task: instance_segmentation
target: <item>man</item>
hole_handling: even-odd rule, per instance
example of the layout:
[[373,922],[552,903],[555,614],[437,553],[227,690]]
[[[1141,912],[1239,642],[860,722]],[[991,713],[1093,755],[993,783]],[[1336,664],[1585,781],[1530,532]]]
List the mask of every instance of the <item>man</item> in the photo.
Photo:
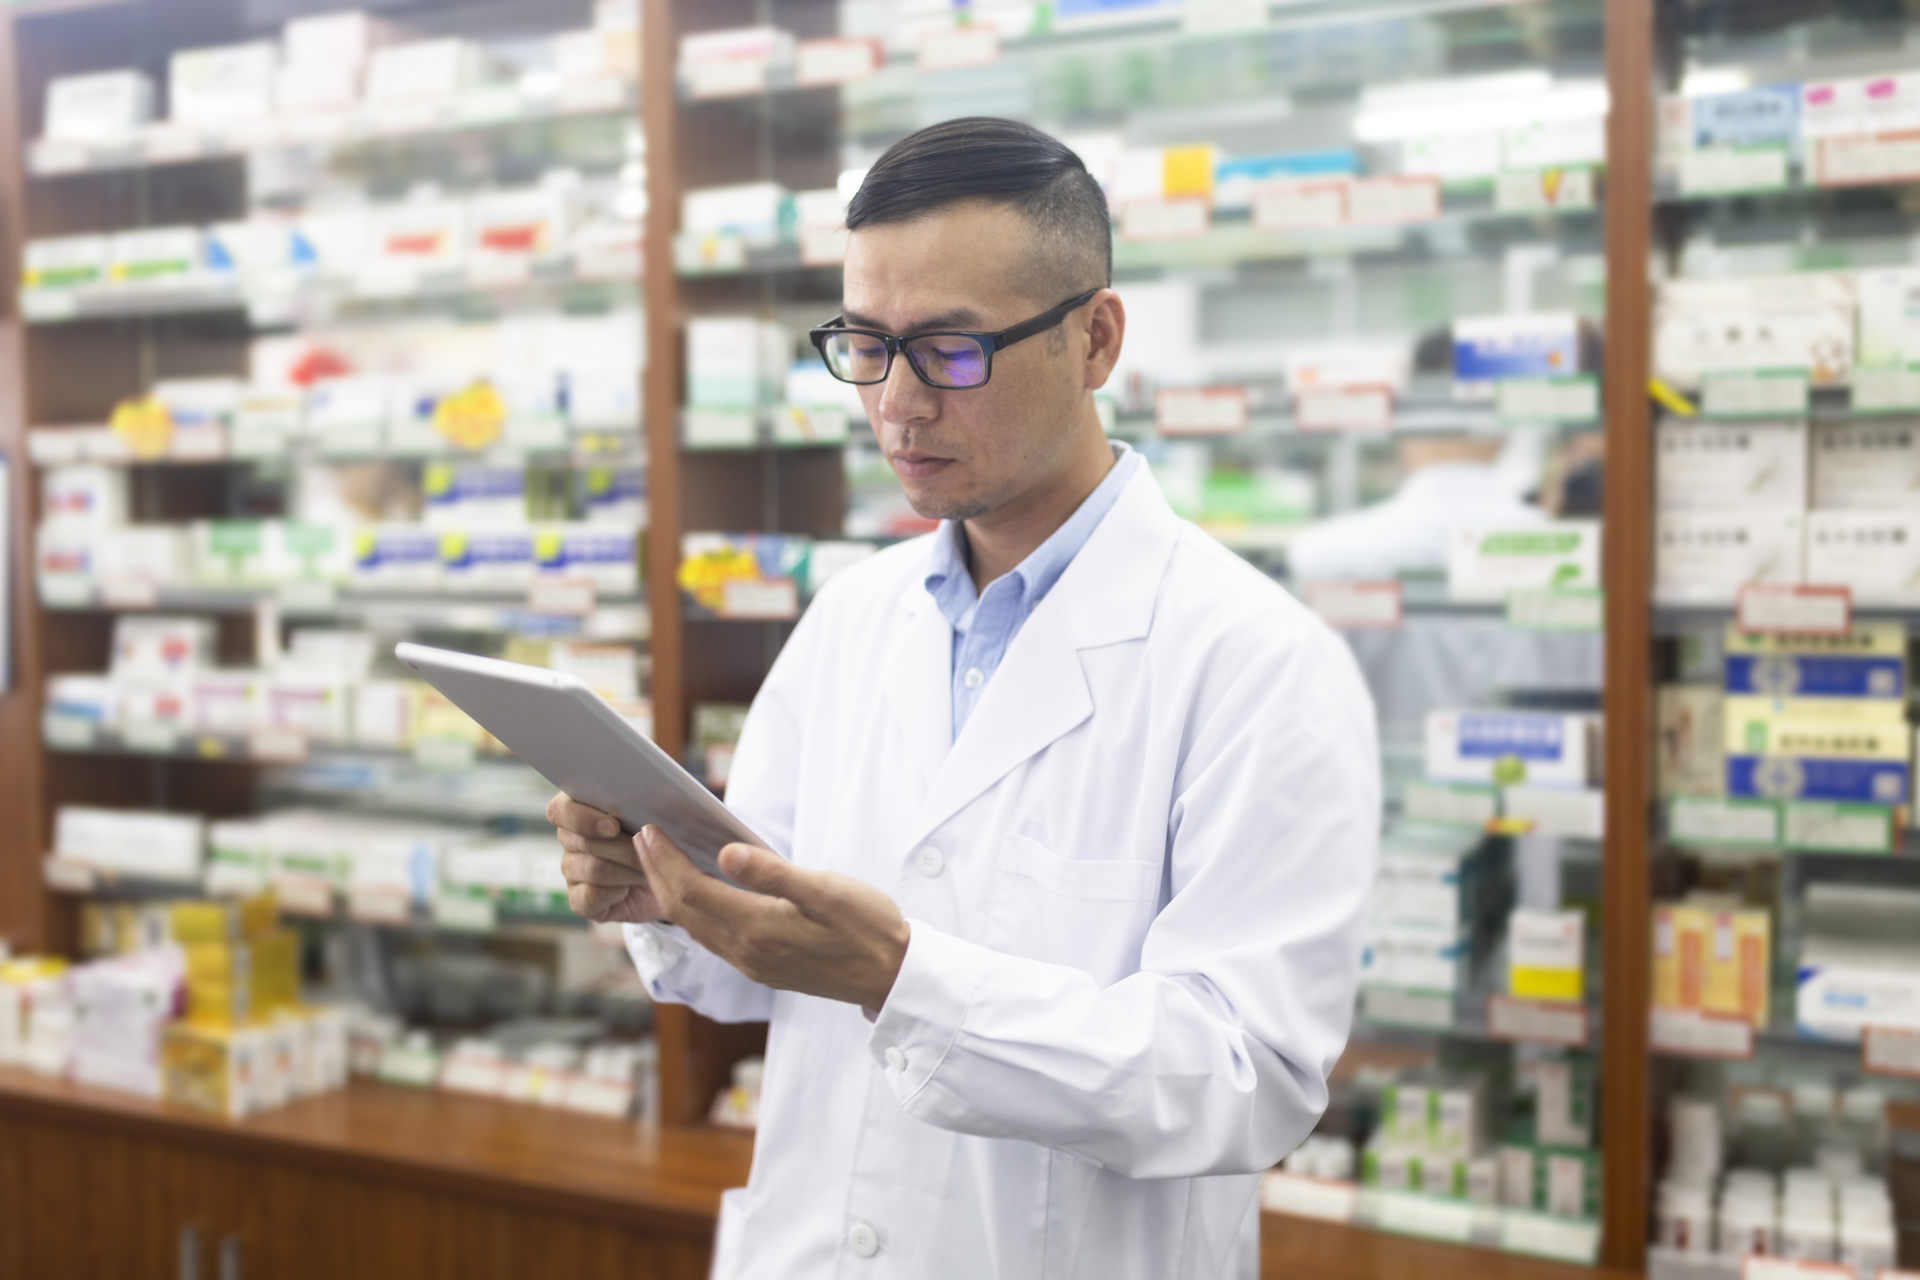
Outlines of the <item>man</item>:
[[1110,217],[1099,186],[1059,141],[1012,121],[970,118],[923,129],[883,155],[850,205],[843,315],[813,333],[830,370],[857,385],[877,439],[916,510],[944,521],[936,533],[884,551],[828,583],[797,627],[753,705],[732,768],[728,804],[772,849],[729,846],[721,866],[744,890],[702,875],[652,827],[628,844],[605,816],[558,795],[550,807],[576,912],[628,924],[629,950],[654,995],[722,1020],[771,1020],[753,1175],[723,1210],[715,1274],[729,1280],[821,1277],[1199,1279],[1254,1275],[1257,1177],[1313,1129],[1349,1026],[1380,811],[1373,710],[1343,643],[1273,583],[1171,513],[1137,454],[1104,438],[1093,400],[1119,355],[1126,316],[1110,282]]

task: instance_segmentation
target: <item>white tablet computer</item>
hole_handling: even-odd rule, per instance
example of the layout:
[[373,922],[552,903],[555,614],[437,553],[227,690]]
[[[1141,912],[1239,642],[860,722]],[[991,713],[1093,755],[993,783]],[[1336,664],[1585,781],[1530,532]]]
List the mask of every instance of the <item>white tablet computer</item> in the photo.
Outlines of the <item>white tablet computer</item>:
[[703,785],[574,675],[410,643],[399,643],[395,657],[446,696],[560,790],[579,801],[618,816],[629,835],[648,823],[659,826],[705,873],[725,879],[717,864],[718,851],[730,842],[766,845]]

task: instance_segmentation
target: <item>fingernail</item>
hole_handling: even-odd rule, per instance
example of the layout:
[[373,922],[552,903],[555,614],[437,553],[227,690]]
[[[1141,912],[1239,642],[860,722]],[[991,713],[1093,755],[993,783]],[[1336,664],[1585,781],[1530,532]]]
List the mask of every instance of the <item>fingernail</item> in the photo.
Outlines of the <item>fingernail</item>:
[[597,834],[603,838],[612,838],[619,833],[618,823],[609,818],[602,818],[597,825]]

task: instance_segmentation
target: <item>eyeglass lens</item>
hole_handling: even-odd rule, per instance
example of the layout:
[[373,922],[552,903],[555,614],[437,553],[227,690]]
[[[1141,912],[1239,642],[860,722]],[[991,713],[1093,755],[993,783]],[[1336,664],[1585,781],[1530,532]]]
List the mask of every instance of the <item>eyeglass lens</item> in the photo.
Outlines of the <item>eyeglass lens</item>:
[[[988,375],[988,353],[977,340],[959,335],[928,335],[907,340],[901,346],[919,374],[936,386],[958,389],[981,385]],[[889,358],[885,341],[856,331],[830,335],[822,346],[832,373],[848,382],[872,384],[885,380],[889,371]]]

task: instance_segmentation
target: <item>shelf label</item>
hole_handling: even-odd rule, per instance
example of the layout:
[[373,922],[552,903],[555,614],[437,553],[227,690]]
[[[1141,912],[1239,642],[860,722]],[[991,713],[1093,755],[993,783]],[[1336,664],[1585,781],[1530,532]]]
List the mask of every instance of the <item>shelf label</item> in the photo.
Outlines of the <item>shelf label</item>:
[[1547,1257],[1590,1266],[1598,1259],[1599,1225],[1594,1222],[1512,1210],[1502,1211],[1500,1222],[1500,1247],[1506,1251]]
[[423,1087],[432,1087],[438,1077],[442,1056],[430,1049],[413,1048],[400,1044],[390,1044],[381,1049],[375,1075],[380,1081]]
[[1858,1280],[1855,1267],[1811,1260],[1752,1255],[1742,1259],[1740,1280]]
[[142,610],[155,608],[159,601],[159,586],[154,580],[146,578],[115,576],[101,579],[99,586],[100,605],[108,609]]
[[207,140],[195,130],[183,126],[155,125],[148,128],[143,143],[144,156],[149,163],[158,165],[197,159],[208,153]]
[[528,587],[527,608],[532,612],[551,615],[584,617],[592,614],[597,606],[597,592],[593,580],[559,576],[541,576],[534,579]]
[[1908,181],[1920,176],[1920,132],[1846,135],[1821,139],[1815,155],[1815,184],[1821,186],[1865,185]]
[[410,893],[404,889],[370,886],[349,886],[346,899],[347,915],[354,920],[368,923],[398,925],[407,923],[410,917]]
[[613,76],[597,76],[574,82],[562,84],[556,102],[556,109],[563,113],[586,113],[610,110],[620,106],[626,101],[627,93],[625,83]]
[[1505,621],[1509,627],[1517,630],[1571,632],[1601,632],[1604,625],[1604,594],[1601,588],[1549,588],[1518,589],[1509,593],[1506,603]]
[[448,118],[448,107],[444,104],[432,101],[390,104],[380,109],[369,122],[373,132],[404,134],[433,130]]
[[1501,1040],[1585,1049],[1590,1040],[1590,1020],[1588,1006],[1578,1003],[1527,999],[1494,993],[1488,997],[1486,1012],[1486,1029],[1489,1037]]
[[30,168],[33,173],[40,176],[50,176],[76,172],[86,169],[92,158],[89,149],[82,144],[52,141],[41,141],[32,145],[30,153]]
[[96,891],[99,881],[95,869],[83,861],[56,854],[47,856],[43,863],[44,879],[49,889],[56,892],[78,894],[90,894]]
[[281,728],[265,728],[252,730],[248,736],[248,758],[258,761],[296,763],[307,759],[308,745],[306,737],[298,731]]
[[178,745],[179,733],[175,726],[157,722],[137,722],[123,725],[120,738],[129,751],[160,755],[169,755],[175,752]]
[[1246,431],[1249,423],[1248,397],[1244,386],[1196,388],[1161,388],[1155,395],[1156,430],[1162,435],[1175,436],[1235,434]]
[[1256,230],[1271,232],[1330,229],[1343,226],[1347,219],[1347,180],[1343,178],[1316,180],[1280,180],[1256,184],[1251,191],[1252,223]]
[[1349,1181],[1314,1178],[1273,1170],[1262,1176],[1261,1199],[1263,1208],[1293,1215],[1337,1222],[1350,1222],[1354,1219],[1358,1195],[1357,1185]]
[[1499,212],[1520,213],[1536,213],[1556,211],[1586,211],[1596,207],[1594,171],[1589,165],[1528,170],[1504,171],[1497,176],[1495,188],[1495,207]]
[[1121,208],[1120,234],[1123,241],[1143,242],[1205,237],[1210,225],[1210,205],[1206,199],[1198,197],[1173,197],[1129,200]]
[[22,317],[30,322],[49,322],[70,319],[78,313],[78,301],[73,289],[24,288],[19,293],[19,303]]
[[1803,416],[1808,412],[1809,394],[1808,372],[1804,369],[1776,369],[1705,374],[1702,381],[1701,412],[1706,417],[1754,417]]
[[472,742],[448,738],[426,737],[416,740],[413,749],[413,762],[422,769],[439,772],[459,772],[473,769],[477,750]]
[[1856,367],[1852,373],[1850,407],[1855,413],[1901,413],[1920,410],[1920,366],[1898,366]]
[[1456,1011],[1453,993],[1368,985],[1361,990],[1361,1015],[1368,1021],[1416,1027],[1431,1030],[1447,1031],[1454,1027]]
[[330,917],[333,912],[333,895],[331,883],[320,876],[292,873],[283,873],[272,878],[271,887],[278,909],[285,914],[312,917]]
[[1778,845],[1781,825],[1779,807],[1769,802],[1700,797],[1676,797],[1670,803],[1668,814],[1668,838],[1677,843],[1713,845]]
[[434,896],[431,909],[432,919],[437,928],[471,932],[491,932],[497,927],[497,911],[493,899],[483,891],[467,891],[443,888]]
[[848,37],[799,41],[795,53],[795,83],[802,87],[810,87],[843,84],[869,77],[877,73],[885,61],[883,47],[877,39]]
[[1748,583],[1739,590],[1736,626],[1740,631],[1751,634],[1818,635],[1846,635],[1852,624],[1850,588],[1841,585]]
[[1470,1242],[1475,1216],[1475,1206],[1469,1203],[1400,1192],[1384,1192],[1379,1195],[1377,1226],[1382,1230],[1462,1243]]
[[1297,392],[1294,398],[1295,427],[1302,431],[1388,431],[1392,427],[1394,404],[1392,392],[1388,386],[1356,386],[1307,388]]
[[1649,1046],[1656,1052],[1681,1056],[1724,1059],[1751,1059],[1754,1055],[1754,1036],[1752,1024],[1742,1017],[1708,1013],[1700,1010],[1656,1007],[1650,1011],[1649,1030]]
[[766,578],[729,578],[722,583],[722,604],[719,612],[722,617],[747,620],[789,620],[799,615],[798,581],[785,577]]
[[1417,779],[1407,782],[1403,794],[1403,812],[1410,819],[1481,828],[1496,820],[1498,813],[1498,795],[1493,787],[1484,785],[1435,783]]
[[987,21],[963,26],[935,27],[922,32],[917,43],[917,64],[921,71],[945,70],[986,65],[997,61],[1000,56],[999,28]]
[[49,747],[62,750],[88,750],[94,746],[96,738],[96,723],[83,717],[48,711],[43,716],[42,727],[44,740]]
[[42,574],[39,579],[39,595],[44,606],[51,608],[85,608],[92,605],[94,598],[94,585],[89,578],[75,574]]
[[1603,792],[1593,789],[1569,789],[1515,786],[1504,789],[1502,803],[1503,820],[1522,825],[1520,833],[1598,841],[1604,837],[1605,806]]
[[1695,196],[1773,190],[1786,187],[1788,180],[1788,152],[1784,146],[1743,147],[1726,146],[1689,150],[1681,154],[1679,166],[1679,188],[1682,195]]
[[296,145],[319,145],[331,143],[341,138],[347,132],[348,118],[341,112],[310,111],[288,116],[283,119],[282,135],[288,143]]
[[1333,627],[1344,630],[1397,629],[1403,622],[1403,601],[1401,584],[1396,581],[1329,581],[1306,583],[1305,592],[1307,605]]
[[1347,216],[1350,223],[1357,225],[1390,225],[1438,220],[1441,210],[1441,186],[1437,177],[1396,175],[1352,180],[1348,188]]
[[632,1109],[635,1094],[634,1085],[629,1081],[615,1081],[568,1073],[560,1095],[559,1105],[566,1110],[617,1118],[627,1116]]
[[1895,811],[1892,807],[1861,804],[1810,802],[1788,802],[1783,807],[1783,826],[1782,843],[1789,848],[1876,854],[1889,853],[1893,850],[1893,819]]
[[1562,377],[1500,379],[1496,388],[1497,401],[1496,416],[1504,422],[1549,423],[1585,423],[1599,419],[1599,388],[1597,376],[1589,375],[1570,375]]
[[437,1087],[449,1091],[492,1097],[503,1096],[508,1065],[504,1060],[456,1051],[448,1056],[438,1077]]
[[290,614],[319,614],[332,613],[337,607],[337,593],[334,584],[323,581],[295,579],[283,582],[277,587],[276,598],[281,611]]
[[1869,1073],[1920,1079],[1920,1029],[1871,1025],[1864,1026],[1862,1037],[1862,1070]]

